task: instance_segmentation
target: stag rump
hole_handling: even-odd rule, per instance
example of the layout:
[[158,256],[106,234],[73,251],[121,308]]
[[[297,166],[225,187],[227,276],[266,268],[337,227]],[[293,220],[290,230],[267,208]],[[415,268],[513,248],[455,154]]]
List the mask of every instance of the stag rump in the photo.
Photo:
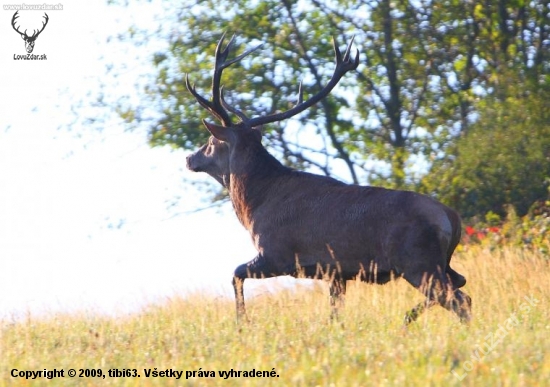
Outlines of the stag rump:
[[[211,101],[199,95],[186,77],[186,86],[199,103],[220,121],[221,125],[203,121],[211,136],[208,143],[187,157],[187,167],[193,171],[206,172],[227,188],[237,217],[250,234],[258,253],[254,259],[237,267],[233,277],[237,314],[240,318],[245,315],[243,285],[246,278],[262,278],[286,275],[325,279],[330,283],[331,306],[334,314],[346,291],[346,280],[357,278],[366,282],[383,284],[395,277],[402,277],[425,295],[426,299],[408,312],[405,318],[406,324],[414,321],[423,310],[436,304],[456,313],[464,323],[470,320],[471,298],[459,289],[465,285],[466,279],[450,267],[450,260],[460,238],[461,222],[457,212],[430,198],[413,192],[346,184],[332,178],[295,170],[284,166],[263,147],[258,126],[287,119],[307,109],[326,97],[346,73],[356,69],[359,63],[359,51],[351,55],[352,38],[343,56],[334,41],[336,66],[331,79],[321,91],[304,101],[300,84],[298,102],[290,110],[270,115],[248,118],[245,114],[225,102],[220,84],[223,69],[254,51],[257,47],[227,62],[233,39],[222,50],[223,36],[216,49]],[[233,124],[229,112],[239,117],[239,122]]]

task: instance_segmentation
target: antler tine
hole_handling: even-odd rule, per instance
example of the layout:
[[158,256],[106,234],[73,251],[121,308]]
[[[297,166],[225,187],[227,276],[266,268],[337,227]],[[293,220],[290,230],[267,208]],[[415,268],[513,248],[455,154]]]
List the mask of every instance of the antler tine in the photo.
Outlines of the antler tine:
[[[333,36],[333,44],[335,51],[336,55],[336,59],[337,69],[340,64],[342,66],[341,70],[344,73],[348,71],[353,70],[357,68],[359,63],[359,52],[358,48],[354,60],[350,60],[351,47],[354,41],[355,36],[352,36],[351,40],[347,47],[343,57],[343,59],[337,45],[336,39]],[[335,72],[336,74],[336,69]]]
[[222,73],[225,67],[224,64],[227,58],[235,37],[234,34],[224,50],[222,48],[226,33],[224,32],[218,42],[215,52],[215,63],[211,89],[212,97],[211,107],[214,112],[215,110],[215,116],[219,118],[224,126],[231,126],[231,119],[220,101],[220,86]]
[[215,59],[215,69],[212,84],[212,107],[218,114],[225,126],[231,126],[231,119],[227,113],[226,109],[236,114],[240,118],[242,119],[242,112],[239,114],[236,113],[234,108],[230,107],[228,104],[221,100],[221,92],[220,88],[221,84],[221,76],[224,69],[241,60],[248,55],[260,48],[263,44],[257,46],[228,61],[227,58],[235,40],[235,35],[232,36],[224,49],[221,48],[225,39],[225,32],[220,39],[216,48]]
[[232,113],[236,115],[244,122],[249,120],[249,119],[245,114],[245,113],[238,109],[228,104],[226,100],[225,99],[223,91],[223,85],[220,90],[221,100],[222,105],[228,110]]
[[225,32],[221,38],[216,48],[216,55],[215,53],[216,61],[216,68],[220,69],[224,69],[237,62],[241,60],[245,57],[263,46],[263,43],[262,43],[251,49],[246,51],[233,59],[226,61],[235,39],[235,33],[231,38],[224,49],[222,51],[221,47],[225,38]]
[[241,60],[248,55],[257,50],[263,46],[263,42],[255,47],[251,48],[253,49],[248,50],[235,58],[229,61],[224,63],[224,68],[228,67],[228,66]]
[[302,104],[303,102],[303,85],[302,81],[300,81],[298,89],[298,98],[296,104],[296,106]]
[[189,81],[189,76],[190,75],[186,74],[185,79],[185,84],[187,89],[199,103],[199,104],[205,108],[218,119],[223,122],[223,119],[214,108],[214,107],[210,101],[200,95],[196,90],[196,89],[195,85],[191,85]]
[[245,125],[252,127],[263,125],[270,123],[284,120],[298,114],[314,105],[328,95],[346,73],[357,68],[359,64],[359,49],[353,59],[350,58],[351,48],[355,37],[353,37],[347,47],[343,57],[337,45],[335,37],[333,43],[335,54],[336,67],[330,80],[319,92],[306,101],[303,101],[303,95],[302,86],[300,82],[298,101],[294,107],[284,112],[279,113],[266,116],[255,117],[246,121]]
[[260,48],[263,44],[257,46],[228,61],[227,59],[235,40],[234,34],[223,49],[223,44],[225,40],[226,33],[224,32],[218,42],[215,51],[215,62],[211,88],[212,100],[210,101],[198,94],[194,86],[189,83],[188,76],[186,76],[186,86],[189,91],[201,105],[206,108],[209,112],[222,122],[223,126],[231,126],[232,123],[227,110],[235,114],[240,118],[246,117],[243,113],[230,106],[223,100],[221,84],[221,78],[223,70],[232,64],[241,60],[248,55]]
[[227,58],[232,45],[235,38],[235,35],[232,36],[225,48],[226,49],[222,49],[223,43],[225,39],[226,32],[224,32],[218,42],[216,47],[215,54],[215,65],[217,70],[219,65],[219,63],[223,64]]

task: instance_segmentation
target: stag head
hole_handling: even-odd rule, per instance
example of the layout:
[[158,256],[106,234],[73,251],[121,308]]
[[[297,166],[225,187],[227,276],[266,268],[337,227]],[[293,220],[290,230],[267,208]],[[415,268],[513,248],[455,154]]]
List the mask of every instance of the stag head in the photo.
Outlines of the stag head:
[[187,157],[186,161],[188,169],[194,172],[206,172],[221,184],[227,188],[229,184],[229,151],[228,144],[215,138],[214,136],[211,136],[207,144],[204,145],[195,152]]
[[16,20],[19,17],[18,12],[20,11],[15,11],[17,12],[13,15],[11,23],[14,30],[20,34],[22,38],[25,42],[25,46],[27,53],[32,53],[33,49],[34,49],[35,41],[40,34],[44,29],[48,22],[49,18],[47,14],[44,15],[45,20],[42,24],[42,28],[38,30],[33,30],[33,34],[30,36],[27,35],[26,31],[22,32],[15,26]]

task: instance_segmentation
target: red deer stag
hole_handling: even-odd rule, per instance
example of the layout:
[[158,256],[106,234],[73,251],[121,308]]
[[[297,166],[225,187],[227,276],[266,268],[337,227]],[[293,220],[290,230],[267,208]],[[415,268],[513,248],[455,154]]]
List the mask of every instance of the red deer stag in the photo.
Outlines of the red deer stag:
[[[206,172],[227,188],[238,219],[250,233],[258,254],[254,259],[237,267],[233,276],[237,316],[246,316],[243,285],[246,278],[262,278],[286,275],[328,279],[333,316],[345,293],[347,280],[358,278],[365,282],[383,284],[394,278],[402,277],[426,296],[425,300],[406,313],[405,324],[413,322],[424,309],[437,304],[457,314],[462,322],[470,321],[471,298],[459,289],[465,285],[466,279],[450,267],[451,256],[460,239],[461,223],[459,216],[455,211],[429,197],[412,192],[346,184],[332,178],[295,170],[284,166],[262,146],[259,126],[287,119],[307,109],[327,96],[346,73],[357,68],[359,63],[359,51],[351,58],[352,39],[343,56],[334,41],[336,67],[330,80],[322,90],[307,100],[303,100],[301,83],[297,105],[287,111],[265,116],[251,118],[225,102],[220,83],[223,70],[258,48],[252,49],[231,60],[227,59],[234,38],[222,50],[223,35],[216,48],[211,101],[199,95],[186,76],[186,86],[198,102],[221,122],[222,126],[203,121],[211,136],[207,144],[186,158],[187,166],[191,171]],[[229,112],[239,117],[239,123],[232,123]]]

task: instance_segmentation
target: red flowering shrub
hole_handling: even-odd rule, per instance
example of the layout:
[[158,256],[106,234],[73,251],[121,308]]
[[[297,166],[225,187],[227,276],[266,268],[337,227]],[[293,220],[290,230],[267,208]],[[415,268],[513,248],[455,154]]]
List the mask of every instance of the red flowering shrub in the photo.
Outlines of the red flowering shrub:
[[497,248],[504,245],[514,245],[536,250],[550,257],[550,201],[544,202],[537,202],[532,208],[528,215],[520,218],[516,214],[512,206],[508,208],[508,213],[505,219],[501,220],[496,214],[492,213],[486,214],[484,221],[474,220],[469,224],[465,226],[462,241],[465,246],[476,244],[480,244],[493,248]]

